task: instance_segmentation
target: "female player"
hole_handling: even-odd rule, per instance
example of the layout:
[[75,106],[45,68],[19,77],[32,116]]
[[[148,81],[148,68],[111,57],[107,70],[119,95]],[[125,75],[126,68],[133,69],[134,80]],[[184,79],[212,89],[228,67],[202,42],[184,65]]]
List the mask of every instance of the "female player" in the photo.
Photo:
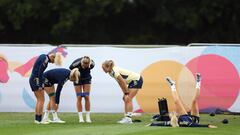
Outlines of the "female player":
[[82,111],[82,98],[86,99],[85,100],[86,121],[86,122],[90,123],[92,122],[90,118],[90,98],[91,82],[92,77],[90,71],[91,73],[91,69],[93,69],[95,65],[94,61],[89,58],[91,57],[85,56],[80,58],[79,58],[74,61],[70,66],[69,68],[72,70],[72,69],[77,68],[79,69],[81,76],[78,82],[74,82],[74,85],[77,98],[77,106],[79,117],[79,121],[80,123],[84,122]]
[[44,80],[43,73],[46,68],[47,68],[49,62],[50,63],[54,63],[57,65],[61,65],[61,55],[58,53],[51,53],[47,55],[45,54],[41,54],[36,60],[33,66],[32,72],[30,77],[29,80],[30,86],[35,95],[36,99],[37,99],[35,111],[35,121],[33,121],[37,124],[47,124],[50,122],[42,121],[42,116],[44,101],[44,90],[43,92],[44,86]]
[[[80,73],[77,68],[74,69],[70,71],[70,70],[63,68],[57,68],[55,69],[49,70],[45,72],[44,73],[43,75],[45,79],[44,86],[45,84],[45,88],[44,88],[50,99],[46,112],[45,112],[43,120],[46,121],[48,121],[54,123],[65,123],[65,121],[63,121],[58,117],[57,112],[59,106],[61,90],[62,90],[63,86],[68,80],[78,82],[80,75]],[[50,121],[48,116],[51,109],[52,110],[53,120],[54,121]],[[57,84],[57,88],[55,93],[55,91],[54,84]]]
[[103,62],[102,67],[105,73],[109,73],[110,76],[114,78],[118,83],[123,93],[123,97],[125,108],[125,116],[122,120],[118,121],[118,123],[125,124],[130,124],[132,123],[133,107],[132,100],[136,95],[141,88],[142,88],[143,80],[143,79],[140,74],[124,69],[116,66],[112,60],[105,60],[107,61]]
[[176,109],[176,112],[172,113],[171,113],[170,117],[171,119],[170,123],[172,127],[179,127],[177,126],[184,127],[205,127],[212,128],[216,128],[218,127],[209,124],[203,125],[204,124],[199,124],[200,120],[199,110],[197,102],[197,100],[200,94],[201,77],[199,73],[196,74],[196,75],[196,87],[197,91],[193,99],[192,104],[191,111],[191,115],[189,115],[184,107],[184,106],[181,99],[176,90],[175,82],[169,77],[166,78],[166,80],[169,84],[171,88],[172,94],[174,101]]

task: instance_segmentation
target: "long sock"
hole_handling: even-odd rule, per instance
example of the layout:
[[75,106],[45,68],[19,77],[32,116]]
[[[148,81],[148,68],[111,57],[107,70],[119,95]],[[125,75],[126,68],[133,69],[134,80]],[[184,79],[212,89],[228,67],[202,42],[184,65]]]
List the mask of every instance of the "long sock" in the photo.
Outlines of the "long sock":
[[90,116],[90,111],[86,111],[86,121],[90,121],[89,122],[91,121]]
[[201,82],[200,80],[200,82],[196,82],[196,89],[200,90]]
[[89,117],[90,119],[90,111],[86,111],[86,117]]
[[47,110],[46,110],[44,114],[44,115],[43,119],[47,119],[49,116],[49,112],[51,111]]
[[201,76],[198,72],[196,75],[196,89],[200,90],[201,82]]
[[35,120],[41,122],[42,118],[42,115],[35,115]]
[[171,85],[171,89],[172,91],[176,91],[176,87],[173,83],[173,85]]
[[59,119],[58,118],[57,112],[53,111],[52,113],[53,117],[53,120]]
[[131,118],[132,118],[132,114],[134,113],[131,112],[127,112],[126,117]]
[[35,114],[35,120],[40,122],[38,118],[38,115]]
[[83,113],[82,112],[78,112],[79,118],[80,121],[84,121],[83,118]]

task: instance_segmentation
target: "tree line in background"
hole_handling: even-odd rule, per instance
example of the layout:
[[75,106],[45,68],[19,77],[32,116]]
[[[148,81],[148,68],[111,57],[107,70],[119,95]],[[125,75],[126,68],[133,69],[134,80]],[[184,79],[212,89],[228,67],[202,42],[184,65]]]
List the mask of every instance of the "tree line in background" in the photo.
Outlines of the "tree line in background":
[[60,44],[64,43],[81,44],[168,44],[184,44],[192,42],[212,42],[233,43],[240,42],[240,0],[0,0],[0,43],[45,43]]

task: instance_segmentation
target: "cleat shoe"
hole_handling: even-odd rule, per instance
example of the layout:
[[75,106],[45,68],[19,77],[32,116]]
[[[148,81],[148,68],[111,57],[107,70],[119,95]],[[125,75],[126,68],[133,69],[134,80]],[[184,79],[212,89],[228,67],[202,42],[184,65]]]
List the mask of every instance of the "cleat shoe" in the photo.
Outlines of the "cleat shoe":
[[84,123],[85,122],[84,119],[79,119],[79,123]]
[[166,77],[166,80],[170,86],[175,85],[175,83],[170,77]]
[[66,122],[58,118],[56,119],[55,119],[51,122],[54,123],[66,123]]
[[196,73],[196,82],[200,82],[201,81],[201,77],[200,73]]
[[46,121],[50,123],[53,121],[48,118],[45,118],[41,121]]
[[121,120],[116,123],[125,124],[132,124],[133,123],[131,118],[127,117],[126,117]]
[[86,118],[86,122],[88,123],[92,123],[91,119],[90,118]]
[[39,124],[44,124],[42,125],[50,124],[50,122],[46,121],[41,120],[43,121],[39,122]]
[[40,124],[40,122],[36,120],[34,120],[35,125],[36,124]]

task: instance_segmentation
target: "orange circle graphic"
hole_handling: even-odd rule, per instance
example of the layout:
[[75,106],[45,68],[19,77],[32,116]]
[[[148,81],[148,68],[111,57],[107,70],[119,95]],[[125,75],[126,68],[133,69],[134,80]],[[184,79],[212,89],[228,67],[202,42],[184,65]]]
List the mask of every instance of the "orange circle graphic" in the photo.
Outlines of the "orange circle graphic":
[[139,105],[144,112],[148,112],[153,113],[159,112],[158,105],[157,103],[158,99],[163,97],[167,98],[168,102],[168,107],[169,111],[173,111],[174,107],[174,104],[170,88],[165,79],[168,76],[172,78],[176,83],[177,90],[183,102],[190,108],[191,104],[192,98],[195,92],[194,77],[191,72],[190,70],[180,63],[173,61],[167,60],[165,61],[160,61],[152,64],[143,70],[142,75],[144,79],[144,83],[141,91],[138,93],[136,98]]

